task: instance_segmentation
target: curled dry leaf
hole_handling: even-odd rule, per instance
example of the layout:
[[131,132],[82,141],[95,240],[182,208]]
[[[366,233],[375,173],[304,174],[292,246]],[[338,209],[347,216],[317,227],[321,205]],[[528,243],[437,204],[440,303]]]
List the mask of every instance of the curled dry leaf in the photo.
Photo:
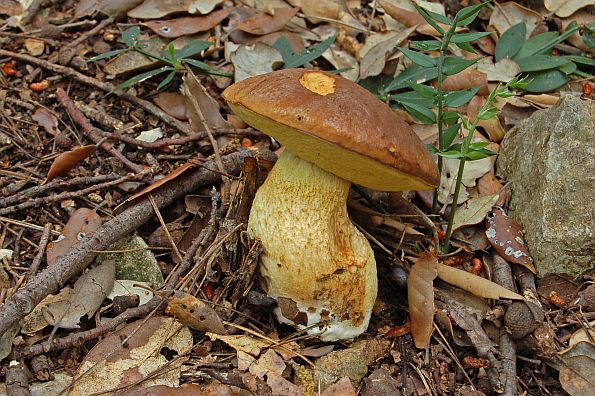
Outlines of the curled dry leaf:
[[283,61],[282,55],[274,48],[262,43],[258,43],[251,45],[241,45],[235,52],[231,54],[231,60],[235,68],[234,73],[234,77],[236,83],[250,77],[268,73],[280,67]]
[[184,78],[183,83],[181,87],[181,91],[184,96],[189,119],[193,131],[198,132],[204,131],[205,127],[195,107],[198,107],[207,126],[211,129],[223,129],[228,127],[228,124],[220,113],[220,107],[217,101],[211,97],[205,88],[200,82],[192,71],[189,71]]
[[338,70],[341,69],[348,69],[340,73],[340,75],[352,81],[357,81],[360,75],[360,67],[356,58],[352,56],[350,52],[340,49],[338,45],[334,44],[321,55]]
[[442,280],[452,285],[456,286],[477,296],[492,299],[502,299],[523,300],[522,296],[499,285],[486,279],[462,270],[441,264],[438,264],[437,269],[437,276]]
[[143,23],[161,37],[173,38],[205,31],[209,30],[216,26],[226,18],[233,9],[232,7],[213,12],[206,16],[184,17],[161,21],[152,21]]
[[79,328],[80,318],[84,315],[91,318],[113,288],[115,277],[115,261],[105,261],[103,264],[88,271],[81,276],[75,283],[68,300],[53,303],[49,305],[42,311],[45,319],[51,325],[62,328],[71,329]]
[[180,94],[176,93],[165,92],[161,92],[155,96],[153,100],[161,109],[171,116],[184,121],[188,119],[187,109],[184,96]]
[[[338,19],[341,11],[341,2],[334,0],[287,0],[288,3],[295,7],[299,7],[305,16],[314,16],[326,18]],[[319,23],[322,21],[317,18],[309,18],[309,21],[313,23]]]
[[181,291],[176,291],[173,297],[168,299],[168,305],[165,313],[176,318],[186,325],[195,330],[205,332],[207,331],[219,334],[228,334],[219,316],[213,308],[189,294]]
[[55,137],[62,133],[57,129],[58,125],[58,120],[56,116],[52,113],[46,109],[42,107],[38,107],[32,116],[32,119],[38,123],[47,133]]
[[81,239],[93,233],[102,223],[101,217],[92,209],[84,208],[80,208],[71,215],[60,236],[57,240],[49,243],[46,250],[46,258],[48,266],[51,266],[65,253]]
[[293,8],[274,8],[272,11],[272,15],[262,12],[260,12],[242,21],[236,25],[236,28],[247,33],[258,35],[263,35],[275,32],[280,30],[296,15],[299,10],[298,6]]
[[193,0],[179,0],[175,1],[165,0],[145,0],[141,4],[127,13],[128,16],[132,18],[143,19],[157,19],[171,14],[184,12],[188,10]]
[[575,13],[578,10],[585,7],[594,5],[593,0],[544,0],[544,5],[548,11],[553,12],[560,17],[568,17]]
[[489,21],[489,27],[496,31],[501,35],[511,27],[519,23],[525,23],[527,29],[526,32],[526,38],[529,38],[537,25],[543,21],[543,17],[538,13],[521,5],[516,2],[505,2],[507,3],[502,3],[497,7],[495,7]]
[[429,343],[433,328],[434,306],[434,299],[433,282],[437,275],[437,268],[438,262],[435,256],[429,253],[423,253],[412,267],[407,281],[409,310],[411,321],[411,333],[417,348],[425,348]]
[[486,235],[495,251],[503,258],[510,263],[522,265],[535,274],[536,272],[533,261],[524,242],[521,225],[512,218],[501,208],[495,207],[490,213],[487,218],[487,222]]
[[396,48],[399,45],[416,29],[412,27],[398,32],[377,33],[369,36],[364,45],[360,50],[358,56],[360,60],[360,74],[359,78],[363,79],[367,77],[379,75],[384,68],[388,57]]
[[82,0],[76,3],[74,18],[80,18],[91,15],[97,12],[117,18],[125,16],[127,12],[140,4],[144,0]]
[[447,76],[443,82],[443,90],[445,91],[466,90],[475,87],[481,87],[477,93],[479,95],[488,95],[489,91],[488,82],[486,73],[470,68],[468,68],[454,75]]
[[[381,0],[377,3],[384,9],[387,14],[407,27],[416,27],[416,30],[420,33],[435,36],[441,35],[435,28],[428,24],[420,14],[414,9],[413,10],[404,8],[397,2],[390,0]],[[450,27],[441,23],[437,23],[445,32]],[[458,31],[462,29],[458,28],[455,30]]]
[[192,1],[188,8],[188,12],[192,14],[198,13],[204,15],[209,13],[215,9],[219,5],[224,3],[224,0],[192,0]]
[[57,177],[65,175],[82,161],[91,155],[96,151],[96,145],[86,145],[88,146],[83,146],[70,151],[65,152],[56,157],[51,165],[46,178],[46,182],[51,180]]

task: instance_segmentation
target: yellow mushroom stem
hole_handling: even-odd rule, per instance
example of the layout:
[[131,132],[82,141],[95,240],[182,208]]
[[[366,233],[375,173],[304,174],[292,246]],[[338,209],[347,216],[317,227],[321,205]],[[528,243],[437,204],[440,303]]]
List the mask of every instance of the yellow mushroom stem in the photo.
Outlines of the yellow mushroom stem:
[[278,320],[301,329],[309,327],[308,334],[320,334],[321,340],[330,341],[353,338],[366,331],[377,292],[376,266],[373,252],[367,240],[350,221],[347,213],[346,204],[350,183],[285,150],[256,194],[251,210],[248,227],[249,236],[262,240],[264,249],[260,259],[260,273],[264,288],[269,296],[277,299],[279,306],[275,311]]

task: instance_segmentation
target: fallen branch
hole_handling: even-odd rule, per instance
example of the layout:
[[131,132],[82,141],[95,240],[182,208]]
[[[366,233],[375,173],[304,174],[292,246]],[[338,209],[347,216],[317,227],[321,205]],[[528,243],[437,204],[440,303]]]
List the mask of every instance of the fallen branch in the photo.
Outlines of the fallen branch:
[[94,78],[85,75],[69,67],[62,66],[48,61],[24,54],[17,53],[10,51],[0,49],[0,57],[10,57],[31,64],[38,66],[53,72],[59,74],[69,77],[84,84],[97,88],[106,92],[112,92],[112,94],[126,100],[156,116],[169,125],[188,135],[193,133],[189,124],[176,119],[163,111],[158,107],[152,103],[125,92],[121,91],[113,91],[115,87],[113,84],[100,81]]
[[[55,264],[41,272],[30,280],[0,307],[0,335],[4,334],[11,326],[25,317],[43,298],[57,291],[71,279],[81,273],[94,259],[96,255],[95,251],[104,250],[112,244],[138,228],[154,215],[148,197],[141,197],[131,206],[115,217],[101,226],[97,231],[81,240],[58,260]],[[202,186],[222,181],[220,175],[208,169],[216,169],[216,165],[212,162],[208,162],[201,168],[190,169],[178,177],[174,183],[170,183],[153,191],[153,197],[157,206],[162,208]],[[254,151],[243,150],[221,157],[226,171],[231,174],[237,174],[245,157],[255,155]]]

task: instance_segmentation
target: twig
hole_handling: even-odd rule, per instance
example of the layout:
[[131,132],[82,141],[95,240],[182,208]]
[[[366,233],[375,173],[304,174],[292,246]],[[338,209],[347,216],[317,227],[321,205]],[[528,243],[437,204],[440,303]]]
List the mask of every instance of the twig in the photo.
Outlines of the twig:
[[170,233],[158,207],[152,195],[148,193],[148,197],[152,207],[159,221],[161,226],[171,245],[174,252],[179,260],[182,261],[182,257],[180,252]]
[[80,190],[63,192],[59,194],[36,198],[28,200],[27,201],[16,205],[3,208],[0,208],[0,215],[4,215],[42,205],[61,201],[65,199],[80,197],[107,187],[110,187],[132,179],[136,179],[141,178],[150,172],[147,169],[135,175],[127,175],[118,179],[94,185],[90,187]]
[[59,65],[48,61],[24,54],[17,53],[10,51],[0,49],[0,56],[11,57],[27,63],[39,66],[55,73],[69,77],[84,84],[97,88],[106,92],[112,92],[112,94],[124,99],[156,116],[169,125],[188,135],[193,133],[189,125],[178,120],[172,117],[153,104],[147,101],[125,92],[121,91],[114,91],[115,86],[110,83],[103,82],[83,74],[69,67]]
[[[153,213],[147,197],[142,197],[121,213],[103,225],[91,235],[85,237],[76,244],[58,260],[55,264],[41,272],[30,280],[0,307],[0,335],[4,334],[10,326],[24,318],[46,296],[59,290],[63,285],[90,265],[97,254],[91,251],[105,249],[113,243],[135,230],[150,219]],[[175,183],[170,183],[163,187],[155,190],[154,197],[159,209],[168,205],[199,187],[220,181],[221,177],[217,174],[202,168],[194,168],[185,172],[177,178]],[[228,155],[223,158],[227,173],[238,173],[241,167],[241,163],[245,157],[255,155],[250,150],[242,150]],[[214,168],[216,164],[210,163],[210,167]]]
[[114,18],[110,16],[102,21],[97,25],[93,28],[83,33],[76,39],[70,43],[66,44],[65,48],[75,48],[79,44],[86,40],[90,37],[96,34],[101,30],[114,21]]
[[33,276],[38,270],[44,255],[46,247],[48,243],[52,228],[51,223],[46,223],[44,227],[42,235],[40,239],[39,245],[39,249],[37,254],[29,268],[29,276]]
[[116,158],[130,169],[136,173],[142,172],[144,168],[141,166],[134,163],[124,156],[121,152],[117,150],[109,143],[105,142],[101,142],[101,138],[97,128],[95,128],[79,109],[77,109],[75,104],[72,100],[62,88],[58,88],[56,91],[57,98],[66,109],[68,113],[76,123],[80,125],[84,133],[97,144],[98,144],[113,157]]
[[12,396],[29,396],[30,394],[27,372],[23,364],[14,360],[10,362],[8,369],[6,373],[6,389],[7,395]]

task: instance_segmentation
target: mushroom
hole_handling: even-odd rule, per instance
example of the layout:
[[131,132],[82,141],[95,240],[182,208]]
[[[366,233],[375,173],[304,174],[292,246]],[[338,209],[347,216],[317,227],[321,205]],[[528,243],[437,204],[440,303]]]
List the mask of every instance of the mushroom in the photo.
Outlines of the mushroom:
[[279,321],[320,336],[323,341],[351,339],[366,331],[377,292],[376,266],[373,250],[365,237],[349,220],[346,203],[351,182],[378,190],[432,189],[440,180],[434,160],[410,127],[368,91],[347,79],[321,71],[298,69],[287,69],[246,79],[227,88],[222,94],[233,111],[251,126],[275,138],[285,149],[256,195],[250,213],[247,230],[250,237],[261,239],[263,247],[259,268],[263,287],[269,296],[277,300],[276,316]]

